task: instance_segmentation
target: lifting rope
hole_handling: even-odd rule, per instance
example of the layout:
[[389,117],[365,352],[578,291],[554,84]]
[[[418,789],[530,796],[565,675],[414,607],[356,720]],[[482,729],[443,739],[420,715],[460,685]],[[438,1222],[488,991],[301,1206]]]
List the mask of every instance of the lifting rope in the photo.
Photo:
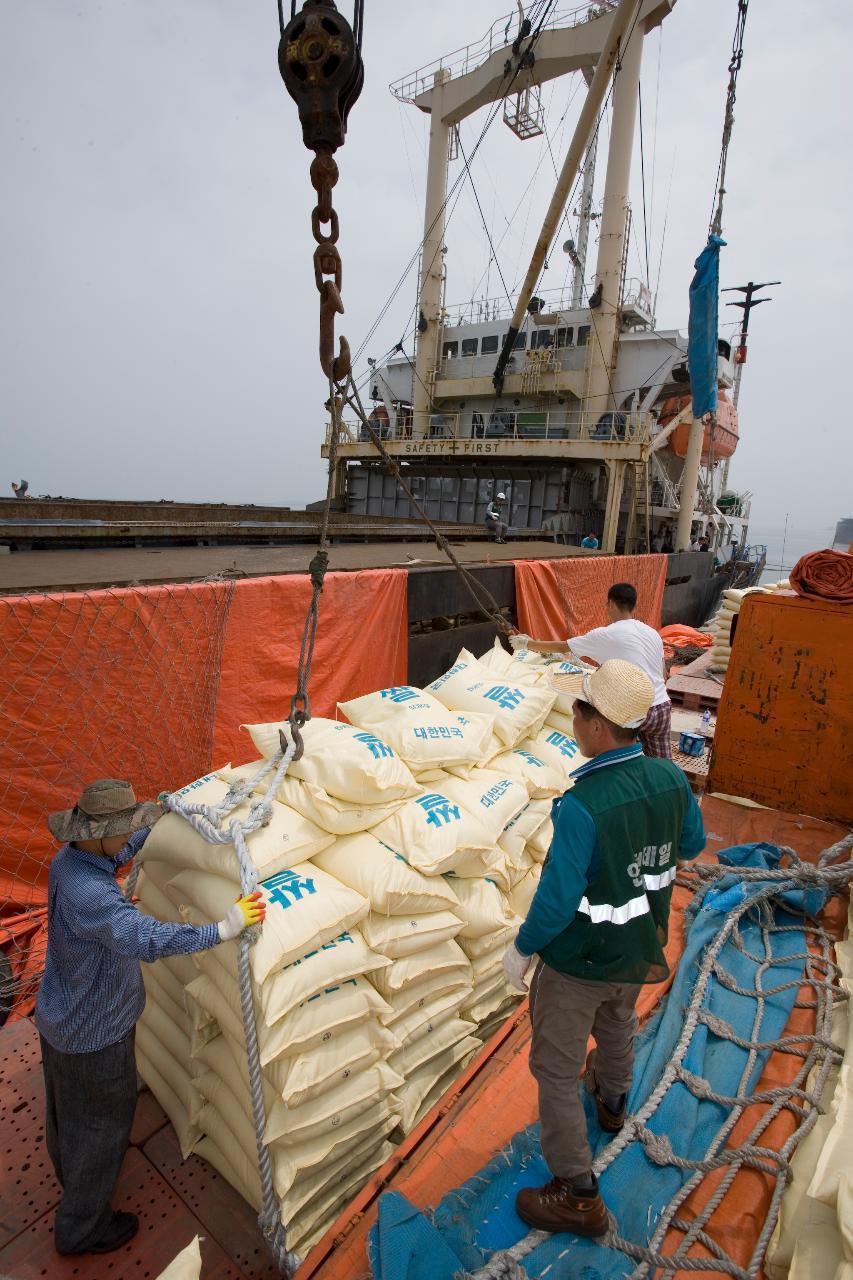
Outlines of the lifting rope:
[[737,77],[743,60],[743,43],[748,4],[749,0],[738,0],[737,18],[729,67],[729,81],[727,90],[720,158],[718,167],[717,184],[715,193],[716,207],[709,229],[709,235],[722,236],[722,221],[728,153],[734,122],[734,109],[736,97]]

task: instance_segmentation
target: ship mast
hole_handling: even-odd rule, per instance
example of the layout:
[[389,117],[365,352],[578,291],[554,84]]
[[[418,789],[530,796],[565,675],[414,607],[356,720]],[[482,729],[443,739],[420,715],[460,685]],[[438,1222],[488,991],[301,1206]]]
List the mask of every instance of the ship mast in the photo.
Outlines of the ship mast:
[[[618,8],[592,8],[581,19],[572,14],[572,25],[543,29],[528,39],[520,33],[510,52],[498,36],[489,55],[470,70],[456,71],[471,64],[473,51],[463,50],[391,88],[400,100],[413,103],[431,116],[413,396],[413,437],[420,440],[428,434],[434,384],[440,357],[443,258],[449,131],[480,108],[505,98],[523,74],[523,86],[540,86],[557,77],[592,67],[596,68],[563,169],[564,182],[553,200],[542,236],[551,226],[544,248],[537,246],[538,265],[532,264],[510,328],[513,343],[564,211],[565,203],[583,155],[594,135],[621,39],[627,37],[617,84],[632,81],[632,90],[614,96],[614,123],[609,150],[613,153],[615,132],[619,160],[608,158],[608,182],[623,191],[614,240],[603,258],[599,250],[599,272],[607,267],[608,298],[615,275],[616,307],[621,278],[628,168],[633,140],[633,115],[629,118],[629,96],[636,102],[643,33],[662,22],[676,0],[619,0]],[[603,326],[602,349],[612,354],[615,344],[616,314]],[[496,382],[501,380],[511,349],[509,336],[495,373]],[[616,120],[617,97],[625,103]],[[605,319],[603,309],[596,313],[596,324]],[[504,21],[495,24],[493,32],[505,29]],[[616,266],[607,265],[615,253]],[[591,359],[597,344],[590,343]],[[602,380],[609,383],[609,369]]]

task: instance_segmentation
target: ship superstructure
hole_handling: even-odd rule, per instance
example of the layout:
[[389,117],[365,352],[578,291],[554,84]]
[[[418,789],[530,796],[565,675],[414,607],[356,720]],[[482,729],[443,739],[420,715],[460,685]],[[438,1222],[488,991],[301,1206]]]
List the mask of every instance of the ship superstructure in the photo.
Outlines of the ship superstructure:
[[[368,390],[373,403],[371,421],[389,453],[407,462],[407,483],[432,517],[473,523],[482,520],[489,500],[503,492],[509,526],[546,529],[573,543],[594,532],[607,552],[649,549],[658,538],[680,538],[683,548],[706,530],[714,546],[745,541],[749,496],[721,501],[724,462],[737,444],[737,413],[725,394],[735,383],[737,353],[725,339],[718,343],[719,412],[704,439],[699,474],[681,494],[691,415],[686,333],[657,327],[649,282],[629,277],[626,268],[631,216],[628,191],[643,37],[662,22],[676,0],[644,0],[630,28],[614,41],[616,6],[611,3],[552,9],[547,25],[537,33],[511,16],[498,20],[479,44],[459,51],[392,86],[394,95],[431,115],[415,360],[401,351],[372,369]],[[504,120],[522,140],[541,132],[538,88],[549,79],[573,73],[584,75],[589,93],[561,174],[564,190],[584,163],[576,238],[563,246],[574,264],[574,279],[566,292],[541,290],[541,261],[555,237],[566,205],[558,184],[525,284],[515,298],[487,298],[449,306],[446,300],[445,210],[449,160],[460,121],[487,104],[504,100]],[[338,463],[338,497],[349,512],[382,516],[411,515],[407,498],[387,472],[365,428],[346,423]],[[606,85],[612,107],[596,269],[590,281],[585,279],[598,136],[599,106]]]

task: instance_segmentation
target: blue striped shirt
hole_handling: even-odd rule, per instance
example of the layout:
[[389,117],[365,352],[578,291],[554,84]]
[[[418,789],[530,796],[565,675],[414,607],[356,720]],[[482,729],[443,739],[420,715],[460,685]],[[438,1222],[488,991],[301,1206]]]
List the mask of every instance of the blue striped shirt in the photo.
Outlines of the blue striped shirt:
[[153,962],[159,958],[209,949],[219,943],[218,925],[195,926],[161,922],[144,915],[126,900],[115,878],[117,869],[131,860],[147,838],[149,827],[136,831],[118,855],[112,858],[80,850],[69,844],[62,846],[51,863],[48,888],[48,938],[45,969],[36,1001],[35,1020],[37,1028],[51,1046],[62,1053],[94,1052],[124,1039],[138,1020],[146,1002],[139,961]]

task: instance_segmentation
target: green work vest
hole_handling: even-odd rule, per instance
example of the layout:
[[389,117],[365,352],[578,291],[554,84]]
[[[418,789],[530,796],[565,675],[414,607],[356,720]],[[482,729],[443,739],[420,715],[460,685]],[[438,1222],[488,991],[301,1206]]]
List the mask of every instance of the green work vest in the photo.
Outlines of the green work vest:
[[597,835],[598,853],[590,869],[590,880],[573,922],[541,951],[541,959],[558,972],[586,980],[634,983],[660,982],[669,975],[663,949],[667,939],[670,902],[685,815],[691,799],[678,766],[662,759],[639,756],[608,766],[577,779],[572,795],[591,813]]

